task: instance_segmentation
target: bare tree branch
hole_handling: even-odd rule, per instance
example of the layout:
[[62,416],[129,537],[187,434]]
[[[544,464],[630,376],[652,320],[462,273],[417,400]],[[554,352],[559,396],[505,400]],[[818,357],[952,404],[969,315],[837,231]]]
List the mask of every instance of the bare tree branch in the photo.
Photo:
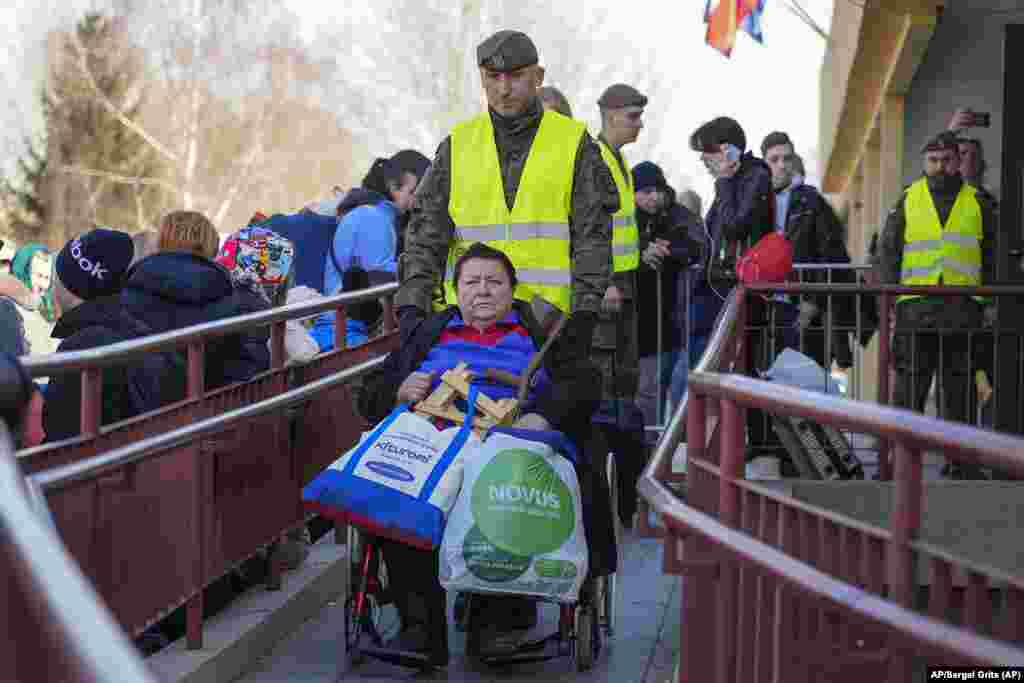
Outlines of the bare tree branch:
[[144,185],[162,187],[176,194],[180,194],[180,188],[173,184],[165,180],[156,178],[136,177],[131,177],[101,170],[88,168],[76,165],[64,165],[59,168],[63,172],[76,175],[101,178],[111,182],[130,185]]
[[87,60],[87,51],[76,31],[72,30],[69,34],[77,52],[79,66],[82,73],[94,94],[101,104],[125,126],[140,136],[159,153],[174,163],[178,163],[178,156],[160,142],[129,117],[107,97],[99,87],[92,72]]

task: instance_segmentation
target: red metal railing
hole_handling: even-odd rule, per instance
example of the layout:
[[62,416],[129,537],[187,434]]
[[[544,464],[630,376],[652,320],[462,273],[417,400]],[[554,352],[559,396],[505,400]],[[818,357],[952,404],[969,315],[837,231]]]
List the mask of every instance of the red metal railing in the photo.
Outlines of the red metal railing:
[[1,598],[4,606],[5,640],[8,644],[0,661],[0,681],[81,681],[87,683],[114,681],[129,683],[156,683],[154,678],[77,565],[27,494],[22,476],[14,459],[12,442],[6,426],[0,423],[0,569],[3,577]]
[[[342,346],[300,368],[284,368],[283,330],[288,319],[307,317],[325,310],[338,310],[340,328],[344,330],[344,306],[393,293],[395,284],[312,303],[294,305],[86,351],[27,359],[25,365],[34,376],[77,370],[83,375],[82,436],[20,453],[19,463],[42,493],[62,540],[125,630],[134,636],[182,605],[186,605],[188,647],[202,647],[203,590],[221,576],[304,521],[300,491],[310,478],[357,441],[364,425],[354,412],[347,383],[377,366],[398,341],[390,315],[386,317],[385,334],[359,347],[344,350],[344,334],[337,340]],[[99,427],[100,369],[147,353],[184,346],[188,348],[188,399],[173,406],[115,425]],[[272,369],[249,382],[206,392],[203,384],[204,345],[208,338],[266,324],[272,325]],[[268,587],[279,585],[276,562],[272,562]]]
[[[689,395],[673,416],[640,483],[640,491],[662,517],[666,528],[665,571],[684,575],[679,681],[853,681],[868,676],[894,681],[909,681],[915,666],[956,663],[1020,666],[1024,661],[1023,580],[919,540],[922,498],[921,453],[936,448],[952,458],[1024,475],[1024,440],[878,405],[807,392],[726,373],[744,366],[744,289],[736,289],[719,321],[710,347],[689,382]],[[888,528],[879,528],[805,503],[744,479],[744,410],[757,409],[814,420],[887,439],[892,446],[894,468],[893,509]],[[671,463],[685,423],[688,489],[685,504],[673,494]],[[948,619],[956,571],[967,575],[964,615],[958,624]],[[917,565],[927,561],[932,577],[925,611],[918,611]],[[989,591],[997,586],[1005,598],[995,611]]]

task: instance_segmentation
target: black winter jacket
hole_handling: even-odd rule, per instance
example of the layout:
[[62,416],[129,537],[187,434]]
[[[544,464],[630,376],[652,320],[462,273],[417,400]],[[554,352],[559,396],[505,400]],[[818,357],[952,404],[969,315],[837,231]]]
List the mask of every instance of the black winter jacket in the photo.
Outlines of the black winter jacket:
[[682,346],[683,323],[676,314],[679,308],[679,283],[682,270],[701,258],[702,242],[693,237],[702,233],[699,217],[674,201],[674,192],[669,188],[664,188],[669,196],[668,208],[653,215],[637,208],[636,218],[640,236],[639,247],[642,254],[651,242],[661,239],[669,242],[670,256],[663,261],[660,271],[655,270],[642,261],[637,272],[637,300],[639,329],[644,331],[639,335],[638,344],[640,358],[657,354],[658,294],[658,279],[661,279],[662,350],[667,351]]
[[[111,366],[103,370],[101,424],[105,425],[124,420],[184,398],[185,366],[178,355],[170,352],[149,354],[141,360],[125,365]],[[55,325],[52,336],[63,340],[58,347],[57,352],[74,351],[95,348],[147,335],[153,333],[145,324],[129,315],[121,306],[118,295],[86,301],[62,315]],[[46,389],[42,418],[47,443],[77,436],[80,432],[81,388],[79,371],[52,376]]]
[[[270,307],[268,303],[250,291],[235,287],[227,270],[213,261],[183,252],[164,252],[147,257],[135,265],[121,294],[121,302],[126,312],[142,321],[155,333],[170,331],[202,323],[259,311]],[[267,345],[269,330],[265,329],[215,338],[208,342],[206,351],[205,378],[207,390],[238,382],[244,382],[269,369],[270,360]]]

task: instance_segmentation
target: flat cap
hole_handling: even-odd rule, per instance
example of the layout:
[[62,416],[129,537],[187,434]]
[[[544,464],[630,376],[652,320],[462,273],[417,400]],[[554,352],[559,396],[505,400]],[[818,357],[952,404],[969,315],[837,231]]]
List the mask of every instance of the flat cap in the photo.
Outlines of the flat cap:
[[599,99],[597,104],[603,109],[615,109],[627,107],[645,107],[649,99],[631,86],[622,83],[613,85],[606,89]]
[[960,141],[956,133],[949,131],[942,131],[928,140],[922,149],[922,153],[930,151],[941,151],[949,149],[957,150]]
[[536,47],[531,39],[525,34],[518,31],[504,30],[496,33],[485,40],[477,48],[478,65],[499,72],[510,72],[528,66],[537,64],[539,59]]

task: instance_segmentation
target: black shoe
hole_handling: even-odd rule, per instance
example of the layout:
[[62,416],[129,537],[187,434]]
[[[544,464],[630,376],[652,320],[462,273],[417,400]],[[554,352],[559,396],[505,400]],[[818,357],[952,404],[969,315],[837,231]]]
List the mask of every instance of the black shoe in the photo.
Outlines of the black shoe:
[[[423,658],[423,663],[431,667],[447,667],[449,660],[449,652],[436,649],[430,635],[424,626],[417,624],[404,628],[396,635],[384,643],[384,650],[390,652],[415,655]],[[405,663],[416,665],[413,661]]]

